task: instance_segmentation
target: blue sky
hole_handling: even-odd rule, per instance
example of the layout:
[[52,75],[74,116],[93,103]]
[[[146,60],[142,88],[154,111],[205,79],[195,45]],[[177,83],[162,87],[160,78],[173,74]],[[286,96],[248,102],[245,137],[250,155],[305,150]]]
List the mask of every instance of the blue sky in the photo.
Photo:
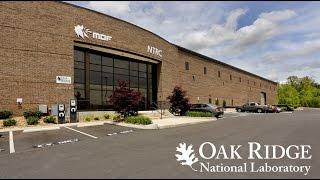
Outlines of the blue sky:
[[180,1],[172,2],[150,1],[146,2],[142,1],[84,1],[80,2],[66,1],[66,2],[92,9],[130,22],[153,32],[173,43],[251,72],[278,82],[284,82],[288,76],[292,75],[303,76],[310,76],[320,83],[320,2],[277,2],[273,1],[257,2],[235,2],[215,1],[211,2],[201,1],[190,1],[184,2]]

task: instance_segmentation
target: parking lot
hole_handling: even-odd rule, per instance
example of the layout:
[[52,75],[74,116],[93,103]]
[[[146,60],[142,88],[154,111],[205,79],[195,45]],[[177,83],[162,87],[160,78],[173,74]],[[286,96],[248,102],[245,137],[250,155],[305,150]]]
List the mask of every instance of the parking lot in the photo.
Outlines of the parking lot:
[[122,135],[139,131],[139,129],[136,129],[107,124],[103,124],[105,125],[82,127],[73,126],[67,127],[60,127],[60,129],[41,131],[32,132],[16,131],[12,132],[12,141],[10,138],[10,132],[6,132],[0,133],[0,148],[1,150],[0,155],[6,155],[12,153],[19,153],[29,151],[36,151],[41,149],[52,148],[55,146],[63,145],[71,143],[75,143],[81,141],[92,141],[96,140],[100,137],[105,137],[109,136]]
[[[76,143],[80,141],[93,141],[103,137],[128,134],[138,131],[146,131],[144,130],[131,128],[108,124],[93,126],[81,127],[73,126],[65,127],[61,127],[58,129],[31,132],[17,131],[12,132],[12,141],[10,138],[10,132],[0,132],[0,156],[5,155],[12,153],[19,153],[29,151],[34,151],[41,150],[54,147],[59,145],[63,145],[71,143]],[[258,116],[264,114],[252,113],[240,113],[236,112],[234,113],[227,113],[221,118],[218,120],[228,119],[232,119],[236,120],[237,117],[252,116]]]
[[[59,145],[65,145],[71,143],[76,143],[80,141],[94,141],[100,138],[111,136],[122,135],[133,133],[139,131],[148,131],[146,130],[137,129],[108,124],[103,125],[92,126],[82,127],[73,126],[65,127],[61,127],[58,129],[31,132],[17,131],[12,132],[12,141],[10,138],[10,132],[0,132],[0,156],[7,155],[11,153],[19,153],[29,151],[35,151],[44,150],[49,148],[53,148]],[[239,120],[239,117],[253,116],[265,116],[265,113],[243,113],[234,112],[230,113],[225,113],[223,117],[217,120]]]
[[[10,141],[9,132],[1,133],[0,146],[4,151],[0,152],[0,178],[7,178],[237,178],[312,178],[319,177],[320,168],[320,144],[318,140],[319,134],[319,125],[320,109],[307,109],[303,111],[287,113],[226,113],[223,118],[211,122],[158,130],[143,130],[106,124],[97,126],[83,127],[62,127],[56,130],[33,132],[12,132],[15,152],[10,154]],[[296,161],[276,161],[272,163],[279,165],[289,163],[299,165],[303,163],[312,167],[307,177],[302,174],[281,174],[277,173],[267,174],[252,174],[248,173],[236,174],[225,173],[205,174],[194,173],[190,168],[180,165],[174,157],[176,146],[181,142],[192,143],[195,147],[206,141],[210,141],[222,144],[246,144],[249,140],[267,144],[308,144],[312,146],[312,160],[304,162]],[[225,163],[239,164],[243,161],[232,161],[222,160],[218,162]],[[264,159],[255,163],[264,163]],[[44,145],[36,148],[35,145]]]

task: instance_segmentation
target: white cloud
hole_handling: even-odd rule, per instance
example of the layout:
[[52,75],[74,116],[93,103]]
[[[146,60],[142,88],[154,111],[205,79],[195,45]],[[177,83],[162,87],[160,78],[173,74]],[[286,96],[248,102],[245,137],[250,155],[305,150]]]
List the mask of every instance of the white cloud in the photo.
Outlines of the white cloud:
[[236,39],[237,33],[236,35],[237,22],[239,18],[247,12],[247,10],[243,9],[237,9],[232,11],[231,11],[225,23],[223,24],[216,24],[212,25],[210,29],[206,31],[205,30],[192,32],[188,32],[183,36],[181,40],[180,40],[182,45],[195,50],[202,50],[209,47],[217,45],[229,40],[233,40]]
[[284,43],[285,47],[277,51],[273,52],[269,52],[264,55],[263,60],[264,63],[275,63],[282,62],[294,59],[294,58],[305,59],[315,54],[320,53],[320,39],[316,39],[314,40],[310,40],[300,43],[288,42]]
[[291,10],[274,11],[267,13],[263,13],[254,21],[252,25],[244,26],[237,30],[238,19],[248,11],[245,9],[237,9],[232,11],[231,11],[224,24],[213,24],[210,29],[206,30],[191,32],[186,33],[186,35],[182,37],[181,42],[182,45],[192,49],[204,52],[204,49],[212,49],[216,46],[227,46],[219,53],[227,54],[231,54],[243,52],[243,50],[252,45],[256,45],[274,37],[282,33],[281,25],[280,23],[295,16],[297,14]]
[[122,15],[128,13],[130,10],[130,5],[129,7],[130,2],[126,1],[89,1],[88,6],[89,8],[94,9],[98,11],[103,12],[109,14]]

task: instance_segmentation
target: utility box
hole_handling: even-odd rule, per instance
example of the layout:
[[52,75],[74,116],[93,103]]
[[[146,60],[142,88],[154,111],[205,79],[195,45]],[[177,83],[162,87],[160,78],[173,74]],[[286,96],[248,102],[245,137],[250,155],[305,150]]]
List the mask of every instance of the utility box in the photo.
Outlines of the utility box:
[[48,112],[48,106],[46,105],[39,105],[39,106],[38,110],[44,114],[47,114]]
[[58,116],[58,105],[56,104],[54,105],[52,105],[51,111],[51,115],[56,116]]

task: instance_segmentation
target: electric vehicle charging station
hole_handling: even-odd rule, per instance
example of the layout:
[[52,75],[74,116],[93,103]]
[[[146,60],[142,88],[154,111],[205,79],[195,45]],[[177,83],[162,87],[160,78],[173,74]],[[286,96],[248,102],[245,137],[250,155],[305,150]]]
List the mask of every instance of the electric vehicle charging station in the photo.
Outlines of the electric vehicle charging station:
[[58,104],[58,123],[61,124],[65,123],[65,105],[63,104]]
[[72,123],[76,123],[77,121],[77,103],[75,99],[70,99],[70,122]]

